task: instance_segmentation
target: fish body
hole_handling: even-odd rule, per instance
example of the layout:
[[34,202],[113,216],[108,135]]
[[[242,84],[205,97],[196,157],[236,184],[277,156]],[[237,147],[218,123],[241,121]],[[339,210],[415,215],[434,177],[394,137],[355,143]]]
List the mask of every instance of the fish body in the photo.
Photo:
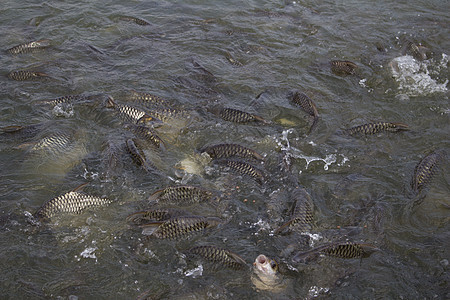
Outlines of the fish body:
[[213,159],[228,158],[238,156],[236,157],[255,159],[260,160],[264,160],[263,156],[251,149],[237,144],[218,144],[214,145],[208,146],[201,150],[202,153],[205,152]]
[[68,103],[70,104],[82,102],[88,100],[88,99],[86,96],[82,95],[65,95],[67,96],[62,96],[54,99],[48,100],[39,101],[38,103],[40,104],[55,105]]
[[213,246],[198,246],[192,248],[188,250],[189,253],[203,257],[203,258],[216,264],[222,265],[229,268],[238,270],[239,269],[243,269],[246,265],[245,260],[238,255],[228,250],[221,248]]
[[131,91],[130,99],[139,103],[146,105],[162,106],[166,106],[166,108],[169,104],[169,102],[168,101],[158,96],[152,94],[134,91]]
[[150,23],[142,19],[136,17],[128,16],[122,16],[118,19],[125,21],[130,21],[142,26],[146,26],[150,25]]
[[182,216],[178,217],[174,217],[164,221],[154,222],[143,225],[143,234],[150,235],[160,239],[173,239],[188,235],[197,232],[205,230],[205,229],[215,227],[222,223],[221,219],[214,217],[192,216]]
[[223,163],[228,167],[234,171],[243,175],[247,175],[251,177],[261,185],[264,181],[264,176],[263,172],[254,166],[248,163],[243,161],[233,160],[225,160]]
[[259,121],[265,123],[269,123],[261,117],[257,116],[253,114],[249,113],[239,110],[231,108],[225,108],[221,110],[220,115],[223,120],[238,123],[243,123],[254,122]]
[[80,213],[85,209],[92,207],[97,207],[106,205],[112,203],[112,201],[108,199],[89,195],[82,192],[72,191],[52,199],[46,202],[38,209],[34,215],[39,218],[45,219],[49,219],[59,214],[76,214]]
[[62,132],[58,132],[43,138],[33,145],[30,150],[31,152],[43,151],[48,153],[54,156],[61,154],[70,150],[74,145],[75,140],[73,135],[66,133]]
[[134,133],[137,137],[147,142],[153,146],[157,148],[161,148],[164,146],[164,142],[162,140],[156,133],[154,130],[146,126],[142,125],[130,124],[126,124],[125,127],[127,129]]
[[34,41],[27,43],[22,44],[12,47],[6,51],[10,54],[19,54],[30,53],[38,51],[46,48],[50,46],[50,40],[46,39],[41,39],[43,40]]
[[375,134],[383,131],[392,132],[397,132],[407,130],[409,129],[408,125],[402,123],[396,122],[395,123],[389,122],[378,122],[374,123],[369,123],[353,127],[347,130],[347,133],[351,135],[360,134]]
[[292,260],[295,263],[304,262],[308,262],[316,258],[321,254],[329,256],[347,259],[362,258],[366,258],[379,249],[374,246],[369,244],[347,243],[340,244],[336,243],[324,245],[308,251],[296,254]]
[[116,174],[117,170],[121,168],[122,166],[122,162],[121,155],[123,152],[123,148],[114,142],[109,140],[107,142],[103,144],[103,158],[105,163],[106,169],[106,173],[109,175]]
[[134,162],[139,165],[143,167],[146,171],[149,171],[153,169],[147,160],[144,152],[140,148],[139,144],[140,143],[136,144],[136,140],[132,139],[128,139],[126,142],[126,148],[128,152],[131,156]]
[[275,233],[283,232],[282,231],[287,228],[291,230],[302,232],[307,232],[312,228],[313,218],[313,207],[312,202],[310,196],[305,189],[301,188],[302,189],[295,189],[292,194],[292,195],[295,200],[293,212],[290,220],[275,231]]
[[334,60],[330,62],[332,72],[338,75],[342,76],[351,75],[355,74],[356,70],[358,67],[356,64],[350,61],[346,61]]
[[7,141],[11,140],[18,141],[16,140],[23,141],[30,139],[34,137],[42,131],[49,124],[45,123],[40,123],[38,124],[22,126],[9,126],[0,128],[0,141]]
[[446,152],[443,150],[437,150],[424,157],[417,165],[414,172],[413,179],[411,184],[414,194],[420,192],[426,185],[430,183],[433,177],[439,168],[440,165],[446,156]]
[[8,74],[8,78],[18,81],[33,80],[46,77],[48,77],[50,76],[46,74],[41,72],[37,72],[25,70],[20,70],[18,71],[13,71]]
[[155,221],[164,221],[169,219],[172,217],[177,216],[182,214],[182,212],[174,209],[158,208],[150,209],[143,211],[136,212],[128,216],[126,219],[128,223],[132,223],[135,225],[143,225],[150,222]]
[[297,105],[301,107],[301,109],[307,113],[314,118],[313,123],[310,128],[309,131],[310,133],[316,125],[319,119],[319,115],[315,104],[306,94],[299,92],[295,92],[292,97],[292,101]]
[[106,107],[114,109],[119,115],[123,120],[136,124],[150,124],[155,122],[157,123],[161,122],[161,121],[151,116],[144,111],[138,108],[126,105],[115,103],[111,96],[110,98],[109,96]]
[[273,292],[278,292],[285,288],[285,284],[279,272],[278,263],[274,260],[262,254],[260,254],[255,260],[253,264],[253,273],[251,277],[252,282],[257,290],[269,290]]
[[157,191],[150,196],[149,200],[156,200],[164,202],[181,203],[196,203],[208,201],[212,199],[213,193],[205,189],[199,187],[186,185],[181,185],[179,186],[173,186]]
[[243,65],[243,64],[234,58],[232,56],[229,52],[226,52],[225,55],[226,59],[233,65],[237,67],[242,67]]
[[189,118],[185,111],[178,110],[170,108],[151,108],[153,109],[149,109],[147,113],[151,116],[165,123],[172,123],[172,121],[177,120],[183,120],[183,121]]

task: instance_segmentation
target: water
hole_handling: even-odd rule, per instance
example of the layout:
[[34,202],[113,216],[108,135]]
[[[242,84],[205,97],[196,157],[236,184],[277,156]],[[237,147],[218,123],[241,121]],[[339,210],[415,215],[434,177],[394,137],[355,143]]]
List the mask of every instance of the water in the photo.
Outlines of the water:
[[[94,3],[90,1],[7,1],[2,2],[0,31],[4,50],[23,42],[47,38],[53,43],[49,51],[13,56],[2,52],[0,72],[5,75],[13,70],[33,67],[50,75],[53,79],[17,82],[1,76],[1,127],[51,122],[31,142],[63,130],[74,138],[67,153],[33,154],[22,140],[2,139],[0,150],[1,175],[0,182],[2,298],[86,298],[131,299],[147,293],[157,298],[272,299],[322,296],[334,298],[448,298],[448,203],[449,195],[448,162],[444,162],[419,206],[412,208],[408,187],[416,164],[431,149],[449,148],[448,53],[448,1],[245,1],[157,1],[113,1]],[[174,106],[188,109],[193,117],[184,128],[160,128],[160,136],[167,141],[167,151],[154,154],[152,159],[163,174],[146,173],[125,156],[123,166],[111,177],[106,177],[102,150],[106,140],[118,145],[131,136],[109,110],[99,106],[80,105],[52,107],[36,105],[35,101],[76,94],[108,94],[121,103],[130,90],[149,92],[169,100]],[[129,227],[124,220],[128,214],[148,207],[147,196],[175,181],[205,186],[223,193],[220,204],[186,208],[195,213],[219,216],[230,221],[220,229],[179,241],[145,240],[138,229]],[[295,184],[293,177],[311,193],[315,209],[314,245],[341,239],[374,244],[382,250],[361,261],[324,258],[310,265],[292,265],[284,253],[301,249],[296,235],[276,236],[272,232],[288,218],[289,191]],[[220,169],[197,155],[195,151],[206,144],[236,142],[264,153],[267,182],[263,185]],[[89,180],[86,192],[116,200],[109,207],[54,219],[49,225],[38,227],[29,224],[27,214],[35,212],[43,203]],[[185,257],[185,249],[202,244],[211,244],[235,251],[249,263],[249,271],[211,270],[208,265]],[[280,292],[258,291],[252,286],[250,265],[260,253],[279,260],[288,287]],[[355,138],[340,135],[342,129],[373,121],[406,122],[412,131]],[[242,125],[225,122],[212,112],[222,106],[246,110],[273,121],[273,125]],[[303,111],[289,103],[286,95],[293,90],[302,90],[316,103],[321,120],[310,136],[305,136],[312,121]],[[360,67],[356,76],[342,77],[331,73],[328,62],[333,59],[353,61]],[[431,52],[426,60],[417,62],[405,48],[409,41],[426,47]],[[119,16],[135,16],[150,22],[148,27],[121,20]],[[191,174],[178,179],[177,167],[184,165]],[[195,62],[213,74],[214,79],[201,70]],[[231,64],[227,56],[243,65]],[[284,161],[292,163],[287,173]]]

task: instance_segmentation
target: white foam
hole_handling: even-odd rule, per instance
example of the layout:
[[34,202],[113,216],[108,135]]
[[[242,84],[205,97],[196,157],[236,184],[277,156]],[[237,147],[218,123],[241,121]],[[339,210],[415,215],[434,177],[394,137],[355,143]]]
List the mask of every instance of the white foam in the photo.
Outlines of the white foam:
[[191,277],[195,278],[199,276],[202,276],[203,271],[203,267],[204,266],[200,265],[198,267],[191,270],[188,270],[184,272],[184,275],[187,277],[193,276]]
[[80,256],[84,258],[88,258],[97,259],[97,258],[94,252],[99,248],[95,247],[88,247],[80,253]]

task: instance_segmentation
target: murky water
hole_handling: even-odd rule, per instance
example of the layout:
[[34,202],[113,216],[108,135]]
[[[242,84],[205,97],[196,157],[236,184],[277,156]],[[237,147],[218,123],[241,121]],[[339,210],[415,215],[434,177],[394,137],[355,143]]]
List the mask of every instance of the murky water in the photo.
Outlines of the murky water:
[[[432,149],[449,149],[448,50],[450,5],[445,1],[411,1],[213,1],[105,1],[2,1],[0,30],[3,50],[28,41],[50,38],[52,46],[45,51],[22,55],[1,54],[0,80],[1,102],[0,126],[44,124],[33,135],[1,134],[0,221],[1,289],[3,298],[132,299],[144,294],[153,299],[163,298],[196,299],[303,299],[317,296],[346,299],[403,298],[448,298],[449,198],[448,161],[444,161],[425,193],[422,203],[413,207],[410,184],[416,164]],[[228,221],[222,227],[179,240],[146,239],[124,220],[129,214],[149,207],[147,197],[157,190],[178,183],[200,185],[220,194],[220,202],[181,208],[199,215],[215,215]],[[106,145],[121,147],[132,134],[112,109],[105,108],[107,94],[123,105],[132,90],[151,93],[168,100],[171,107],[185,110],[187,115],[155,130],[165,142],[165,151],[146,151],[159,172],[146,172],[132,161],[127,152],[118,152],[118,168],[108,169]],[[265,162],[257,165],[266,175],[262,185],[198,156],[198,148],[224,142],[245,145],[265,155]],[[30,224],[30,215],[45,202],[86,182],[85,192],[115,200],[112,205],[73,216],[65,215],[38,226]],[[297,185],[307,188],[314,205],[314,225],[307,247],[298,234],[276,235],[273,231],[289,219],[290,192]],[[381,250],[362,260],[325,257],[307,265],[291,263],[295,252],[332,241],[349,241],[373,244]],[[251,282],[251,265],[259,253],[277,259],[287,286],[278,292],[257,290]],[[215,245],[236,252],[249,263],[247,270],[235,271],[186,257],[186,250],[197,245]],[[408,123],[410,131],[353,137],[343,135],[343,129],[374,121]],[[217,113],[219,107],[231,107],[259,115],[272,124],[239,124],[223,121]],[[318,126],[307,136],[313,119],[288,100],[289,92],[301,90],[315,102],[320,116]],[[340,76],[330,72],[329,60],[349,60],[359,65],[356,75]],[[50,106],[38,101],[77,94],[92,96],[92,102]],[[31,69],[51,76],[31,81],[13,81],[6,76],[11,70]],[[38,143],[57,135],[64,147],[48,151],[40,149]],[[426,52],[424,60],[418,60],[408,48],[412,42]],[[146,19],[148,27],[124,20],[123,15]]]

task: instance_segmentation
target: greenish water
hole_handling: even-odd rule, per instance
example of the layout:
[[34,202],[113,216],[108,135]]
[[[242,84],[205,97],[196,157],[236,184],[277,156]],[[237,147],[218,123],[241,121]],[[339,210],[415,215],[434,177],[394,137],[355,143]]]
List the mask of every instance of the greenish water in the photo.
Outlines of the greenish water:
[[[31,142],[60,131],[72,135],[72,145],[62,153],[33,153],[21,138],[2,136],[0,148],[0,216],[1,298],[10,299],[32,298],[133,299],[146,292],[155,298],[180,299],[305,299],[317,296],[336,299],[440,299],[449,298],[449,183],[448,164],[445,160],[430,185],[421,204],[411,209],[410,182],[417,162],[433,149],[449,149],[448,53],[449,33],[448,1],[411,1],[128,1],[2,1],[0,29],[3,50],[28,41],[50,38],[52,46],[45,51],[20,55],[0,54],[0,127],[50,122]],[[132,136],[99,96],[96,105],[46,106],[36,102],[72,94],[110,95],[121,104],[131,89],[155,94],[188,111],[191,117],[182,127],[157,128],[168,149],[158,153],[148,153],[162,174],[144,172],[123,152],[123,165],[114,176],[106,177],[104,142],[120,145]],[[139,229],[128,226],[125,217],[149,206],[148,195],[175,182],[201,185],[222,194],[220,204],[185,207],[188,212],[218,216],[229,221],[221,227],[183,240],[170,241],[144,238]],[[291,205],[290,190],[297,185],[305,187],[313,200],[315,225],[311,233],[315,246],[331,241],[350,241],[374,244],[382,250],[365,259],[322,258],[307,265],[291,263],[291,256],[303,246],[297,234],[278,236],[272,232],[288,219],[288,210]],[[226,142],[240,143],[265,155],[265,162],[259,166],[267,175],[263,186],[211,164],[197,161],[195,174],[178,178],[180,161],[199,159],[196,151],[206,145]],[[89,181],[86,192],[116,200],[112,205],[73,216],[66,215],[38,228],[30,224],[27,213],[33,213],[46,201]],[[183,253],[192,246],[208,244],[226,248],[241,255],[248,263],[248,270],[235,271],[188,259]],[[260,253],[278,260],[288,287],[280,292],[258,291],[251,282],[251,265]],[[342,129],[374,121],[402,122],[408,124],[411,131],[360,137],[342,136]],[[236,124],[224,121],[215,112],[218,107],[232,107],[260,115],[273,124]],[[294,90],[304,91],[316,104],[320,117],[317,127],[307,136],[312,119],[286,98]],[[50,80],[14,81],[5,76],[12,70],[32,68],[51,75]],[[357,75],[342,77],[330,72],[330,60],[349,60],[359,65]],[[404,54],[409,41],[428,48],[428,59],[419,62]],[[120,19],[121,15],[139,17],[151,23],[147,27]],[[394,59],[399,66],[397,75],[390,70]],[[240,62],[242,66],[231,65],[227,55]],[[286,158],[292,163],[289,172],[283,168]],[[207,69],[214,78],[195,65]],[[290,244],[294,253],[286,254]]]

